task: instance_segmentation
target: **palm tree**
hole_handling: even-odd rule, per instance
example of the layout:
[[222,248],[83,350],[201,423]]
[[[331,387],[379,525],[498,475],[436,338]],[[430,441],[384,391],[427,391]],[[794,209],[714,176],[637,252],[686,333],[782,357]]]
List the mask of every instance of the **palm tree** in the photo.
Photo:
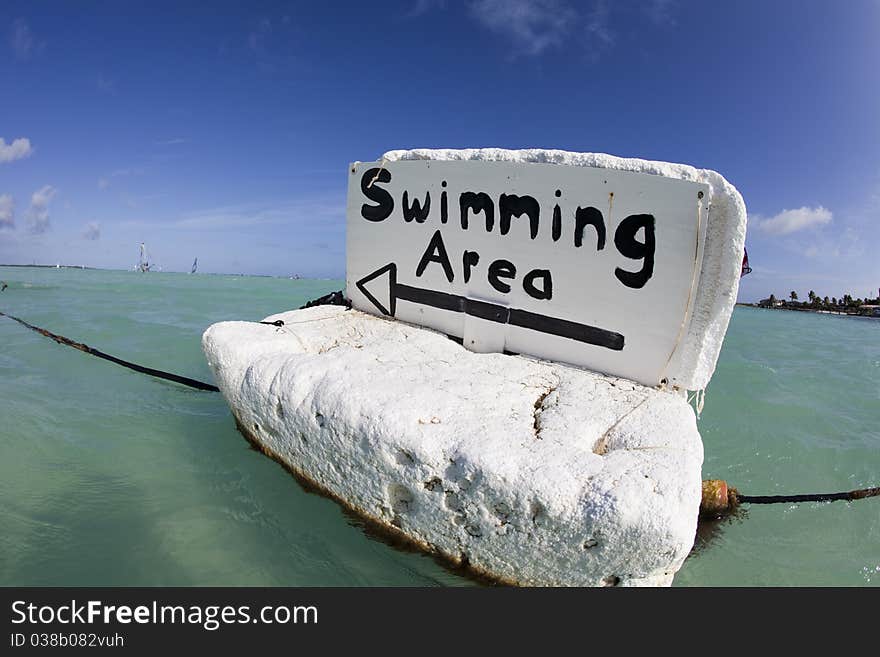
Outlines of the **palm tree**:
[[791,291],[790,296],[790,297],[793,302],[798,300],[798,296],[796,291]]

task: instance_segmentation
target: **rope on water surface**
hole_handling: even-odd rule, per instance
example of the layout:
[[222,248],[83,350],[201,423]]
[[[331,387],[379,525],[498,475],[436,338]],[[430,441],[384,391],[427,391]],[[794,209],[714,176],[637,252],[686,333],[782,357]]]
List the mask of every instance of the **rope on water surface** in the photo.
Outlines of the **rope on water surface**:
[[33,325],[15,316],[0,312],[0,316],[6,317],[60,344],[74,348],[89,354],[109,361],[132,370],[158,378],[171,381],[189,387],[204,391],[219,392],[217,386],[190,378],[136,364],[105,353],[81,343]]
[[810,502],[851,501],[871,497],[880,496],[880,487],[873,487],[871,488],[859,489],[847,492],[814,494],[796,495],[756,496],[736,495],[740,503],[763,504]]
[[880,487],[872,487],[844,492],[790,495],[756,496],[741,495],[736,488],[730,486],[723,480],[704,480],[702,484],[702,497],[700,507],[700,517],[706,519],[719,518],[734,512],[742,504],[763,504],[817,502],[850,501],[880,496]]
[[[6,317],[40,334],[53,340],[57,343],[77,349],[83,352],[114,363],[140,373],[177,383],[192,388],[204,391],[219,392],[219,388],[212,384],[187,377],[133,363],[116,357],[81,343],[29,323],[19,318],[0,311],[0,317]],[[302,308],[318,305],[351,305],[344,297],[341,291],[337,291],[306,303]],[[276,320],[272,322],[259,322],[281,328],[284,324],[283,320]]]

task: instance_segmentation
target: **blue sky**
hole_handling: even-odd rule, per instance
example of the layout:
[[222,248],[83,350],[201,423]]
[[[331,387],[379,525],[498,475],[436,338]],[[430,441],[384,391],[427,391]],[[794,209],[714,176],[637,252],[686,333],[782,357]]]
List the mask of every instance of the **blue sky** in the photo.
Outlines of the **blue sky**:
[[341,277],[344,272],[344,224],[347,163],[377,159],[386,149],[422,147],[547,147],[682,162],[719,171],[741,190],[751,215],[747,243],[754,273],[742,280],[741,300],[790,292],[864,296],[880,287],[880,4],[877,0],[749,2],[498,0],[347,3],[279,2],[217,3],[186,8],[183,2],[6,2],[0,19],[0,263],[71,263],[130,269],[143,240],[165,270],[186,270],[197,255],[204,271]]

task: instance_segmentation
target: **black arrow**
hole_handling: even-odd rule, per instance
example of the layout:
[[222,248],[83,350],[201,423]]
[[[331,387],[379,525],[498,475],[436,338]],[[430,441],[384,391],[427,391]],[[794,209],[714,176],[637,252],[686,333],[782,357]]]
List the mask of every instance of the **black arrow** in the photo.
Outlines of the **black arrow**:
[[[479,318],[503,324],[509,324],[618,351],[624,348],[625,338],[621,334],[592,326],[472,299],[457,295],[405,285],[397,282],[397,268],[395,263],[390,263],[357,281],[356,286],[384,315],[395,316],[396,304],[398,299],[455,312],[460,312]],[[387,275],[388,284],[388,302],[387,306],[366,288],[367,284]]]

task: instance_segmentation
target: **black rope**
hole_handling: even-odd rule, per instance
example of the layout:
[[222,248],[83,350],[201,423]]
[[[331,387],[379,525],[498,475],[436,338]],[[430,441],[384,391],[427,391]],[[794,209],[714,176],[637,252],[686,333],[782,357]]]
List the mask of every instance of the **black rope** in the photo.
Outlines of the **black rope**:
[[736,497],[740,503],[763,504],[810,502],[851,501],[871,497],[880,496],[880,487],[874,487],[872,488],[860,489],[847,492],[814,494],[790,495],[760,496],[748,496],[737,493]]
[[135,371],[197,389],[206,391],[219,392],[219,388],[214,385],[193,379],[143,366],[120,359],[83,344],[31,324],[19,318],[0,312],[0,316],[4,316],[17,322],[28,328],[49,338],[60,344],[72,347],[89,354],[109,361]]
[[[343,292],[339,290],[307,302],[298,309],[300,310],[322,305],[340,305],[350,309],[351,307],[351,302],[345,298]],[[257,322],[261,324],[274,326],[279,328],[284,326],[284,321],[279,319],[272,321],[263,321]]]
[[880,496],[880,487],[873,487],[854,490],[845,492],[790,495],[756,496],[742,495],[736,488],[729,486],[725,480],[703,480],[702,485],[702,491],[699,515],[702,520],[716,520],[737,512],[741,504],[767,504],[817,502],[851,501]]
[[[15,316],[0,312],[0,316],[6,317],[63,345],[77,349],[86,353],[138,372],[203,391],[219,392],[219,388],[215,385],[194,379],[147,367],[121,359],[93,348],[83,343],[78,342],[33,325]],[[300,309],[321,305],[340,305],[350,308],[351,304],[344,296],[342,291],[336,291],[305,303]],[[271,322],[263,321],[258,323],[280,327],[284,326],[283,320],[276,320]],[[4,291],[7,286],[3,284]]]
[[308,302],[298,309],[304,309],[321,305],[340,305],[350,309],[351,307],[351,301],[345,298],[343,291],[338,290]]

